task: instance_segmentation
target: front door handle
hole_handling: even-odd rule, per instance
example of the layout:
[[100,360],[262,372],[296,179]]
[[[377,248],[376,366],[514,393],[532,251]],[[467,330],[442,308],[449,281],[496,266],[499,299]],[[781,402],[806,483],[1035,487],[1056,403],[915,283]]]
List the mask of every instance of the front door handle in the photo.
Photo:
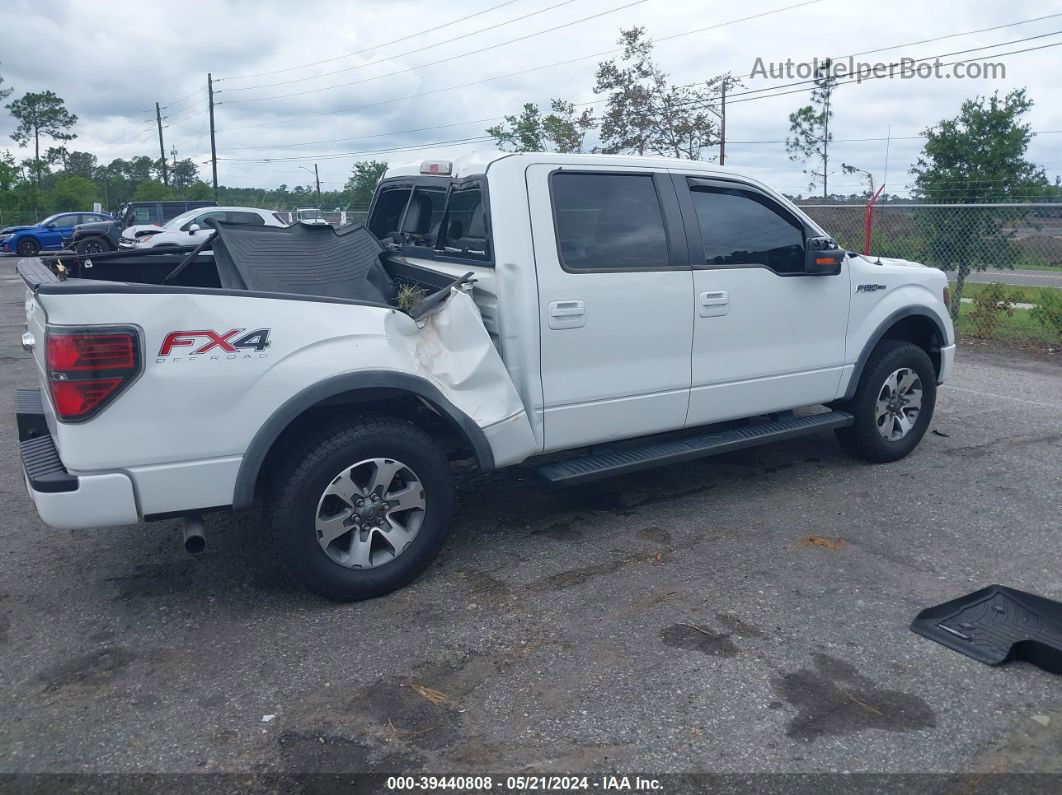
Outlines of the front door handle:
[[584,327],[586,318],[585,302],[579,298],[570,300],[554,301],[549,304],[549,315],[548,324],[550,329],[562,329]]
[[727,291],[707,291],[699,293],[698,308],[698,313],[700,317],[711,317],[724,316],[728,314],[729,304],[729,297]]

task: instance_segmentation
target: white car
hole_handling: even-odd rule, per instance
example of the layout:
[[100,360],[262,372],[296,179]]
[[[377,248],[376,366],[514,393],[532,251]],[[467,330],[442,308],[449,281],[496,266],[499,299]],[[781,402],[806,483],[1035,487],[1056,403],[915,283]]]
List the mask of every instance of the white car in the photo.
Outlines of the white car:
[[137,248],[195,246],[213,234],[214,230],[205,224],[206,220],[213,218],[225,222],[279,227],[288,225],[280,214],[269,210],[245,207],[206,207],[190,210],[172,219],[161,226],[154,225],[132,226],[122,232],[119,244],[122,249]]
[[[297,224],[283,229],[223,225],[213,240],[216,255],[153,267],[156,250],[60,278],[43,259],[25,258],[17,266],[27,288],[24,347],[33,353],[40,389],[21,391],[15,402],[26,485],[42,519],[58,529],[92,528],[183,516],[188,551],[203,549],[201,513],[264,504],[265,532],[295,580],[330,599],[378,596],[410,582],[431,562],[447,536],[455,496],[450,460],[464,455],[484,472],[525,462],[550,484],[570,485],[667,464],[676,480],[703,476],[684,466],[692,459],[832,429],[846,450],[870,462],[894,462],[913,452],[932,420],[937,388],[951,373],[956,347],[945,273],[909,261],[847,253],[801,209],[757,179],[706,162],[604,155],[493,153],[390,168],[377,187],[367,223],[332,231]],[[806,470],[806,489],[840,487]],[[424,295],[409,305],[398,288],[413,285]],[[882,469],[877,477],[886,491],[898,473]]]
[[292,223],[301,223],[311,225],[330,225],[320,209],[314,208],[298,208],[292,211]]

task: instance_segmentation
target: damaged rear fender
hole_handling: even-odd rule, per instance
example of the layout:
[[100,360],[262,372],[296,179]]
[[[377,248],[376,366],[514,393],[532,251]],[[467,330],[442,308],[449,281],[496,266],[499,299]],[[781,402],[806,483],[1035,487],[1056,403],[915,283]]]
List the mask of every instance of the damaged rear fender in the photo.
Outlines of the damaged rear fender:
[[250,507],[260,471],[270,449],[286,428],[308,409],[336,395],[365,389],[392,388],[415,395],[432,405],[468,442],[481,469],[487,471],[521,461],[539,450],[526,413],[506,368],[486,331],[474,302],[466,293],[455,289],[443,308],[419,322],[400,312],[389,312],[384,322],[386,345],[391,363],[401,363],[401,369],[365,369],[334,375],[304,389],[285,401],[258,430],[243,456],[233,494],[233,508]]

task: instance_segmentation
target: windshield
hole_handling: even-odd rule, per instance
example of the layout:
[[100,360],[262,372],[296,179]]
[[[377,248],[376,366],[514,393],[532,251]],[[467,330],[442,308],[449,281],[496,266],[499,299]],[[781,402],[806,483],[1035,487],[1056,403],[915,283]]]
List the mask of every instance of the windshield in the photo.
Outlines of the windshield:
[[197,208],[185,212],[175,217],[163,224],[163,227],[168,230],[173,230],[178,229],[184,224],[211,208]]

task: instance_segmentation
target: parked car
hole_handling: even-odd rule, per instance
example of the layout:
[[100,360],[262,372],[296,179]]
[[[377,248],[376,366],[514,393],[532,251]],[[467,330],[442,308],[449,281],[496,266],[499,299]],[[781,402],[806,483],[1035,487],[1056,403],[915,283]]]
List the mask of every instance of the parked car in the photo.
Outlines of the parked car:
[[217,206],[217,201],[194,201],[132,202],[125,205],[118,211],[118,219],[113,221],[79,224],[75,229],[68,245],[81,256],[94,255],[119,250],[122,231],[131,227],[136,227],[129,237],[133,237],[138,233],[143,234],[144,230],[155,230],[162,224],[191,209]]
[[213,229],[205,224],[209,218],[225,222],[277,227],[287,225],[281,215],[273,211],[243,207],[214,207],[190,210],[172,219],[162,226],[134,226],[123,231],[119,241],[120,248],[134,248],[194,246],[213,234]]
[[[376,189],[367,228],[219,226],[211,258],[142,251],[113,254],[62,280],[41,259],[23,259],[18,268],[27,288],[25,348],[32,350],[41,388],[18,395],[18,424],[26,483],[41,518],[57,528],[90,528],[181,516],[188,548],[202,548],[202,512],[247,507],[262,498],[266,531],[293,579],[335,600],[384,594],[411,581],[428,565],[446,540],[454,495],[450,460],[465,456],[483,472],[526,462],[550,485],[572,485],[670,463],[676,478],[691,477],[682,464],[696,458],[830,429],[853,455],[872,462],[893,462],[911,453],[931,424],[937,386],[951,374],[956,346],[944,273],[909,261],[847,253],[793,203],[758,180],[707,162],[621,156],[494,153],[390,168]],[[424,296],[411,304],[396,299],[411,289]]]
[[301,223],[313,225],[328,225],[329,223],[320,209],[314,208],[297,208],[291,212],[291,223]]
[[72,237],[75,226],[83,223],[111,221],[111,216],[102,213],[90,212],[56,213],[35,225],[10,227],[0,230],[0,252],[7,253],[16,252],[22,256],[36,256],[41,250],[57,250],[66,247]]
[[219,203],[215,200],[175,200],[173,201],[138,201],[130,202],[122,206],[117,215],[117,219],[122,225],[122,229],[134,226],[162,225],[189,210],[206,207],[215,207]]

